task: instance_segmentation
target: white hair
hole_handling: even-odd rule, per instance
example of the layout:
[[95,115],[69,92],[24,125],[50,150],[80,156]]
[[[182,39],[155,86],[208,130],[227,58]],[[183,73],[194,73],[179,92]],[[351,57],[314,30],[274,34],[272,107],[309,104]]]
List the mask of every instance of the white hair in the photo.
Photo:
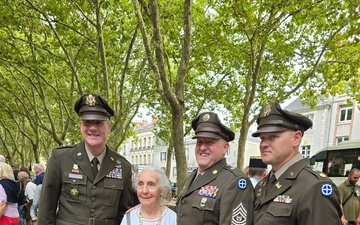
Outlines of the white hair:
[[0,162],[5,162],[6,161],[4,156],[2,155],[0,155]]
[[[153,165],[150,165],[146,167],[139,173],[139,175],[144,171],[153,171],[157,173],[159,181],[160,187],[164,192],[164,194],[163,198],[165,198],[171,191],[171,187],[170,182],[166,176],[164,172],[157,167]],[[136,178],[135,187],[137,190],[137,180]]]

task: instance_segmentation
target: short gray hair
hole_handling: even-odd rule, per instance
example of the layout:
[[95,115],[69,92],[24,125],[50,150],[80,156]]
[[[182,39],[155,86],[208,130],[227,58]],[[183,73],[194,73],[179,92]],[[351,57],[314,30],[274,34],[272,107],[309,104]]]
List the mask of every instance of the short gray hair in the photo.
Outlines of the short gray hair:
[[[170,182],[166,176],[164,172],[157,167],[152,165],[151,165],[141,169],[143,170],[139,173],[139,177],[143,171],[153,171],[157,173],[160,185],[160,187],[164,192],[164,196],[162,196],[163,199],[167,197],[170,193],[171,191],[171,187]],[[137,189],[138,183],[137,184],[138,178],[136,178],[135,187],[135,189]]]
[[40,164],[35,164],[34,168],[39,168],[43,173],[45,170],[45,169],[44,165]]

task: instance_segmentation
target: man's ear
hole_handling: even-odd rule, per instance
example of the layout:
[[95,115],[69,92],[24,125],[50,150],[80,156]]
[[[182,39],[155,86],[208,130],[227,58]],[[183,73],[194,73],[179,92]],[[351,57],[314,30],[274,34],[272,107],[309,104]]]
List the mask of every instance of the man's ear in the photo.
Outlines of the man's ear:
[[302,133],[299,129],[298,131],[295,131],[293,135],[293,145],[296,146],[300,146],[302,138]]

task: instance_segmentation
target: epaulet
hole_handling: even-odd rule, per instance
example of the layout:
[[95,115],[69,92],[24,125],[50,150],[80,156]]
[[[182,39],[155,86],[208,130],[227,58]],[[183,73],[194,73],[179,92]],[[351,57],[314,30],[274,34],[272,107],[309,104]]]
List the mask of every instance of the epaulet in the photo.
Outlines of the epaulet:
[[76,146],[74,145],[62,145],[64,146],[60,146],[55,149],[62,149],[73,148]]
[[[121,155],[117,152],[113,151],[116,156],[124,160],[129,163],[130,163],[125,157]],[[112,150],[111,149],[111,151],[112,151]]]
[[305,166],[305,170],[306,170],[310,173],[312,174],[320,180],[330,180],[330,178],[324,173],[320,171],[316,171],[311,168],[312,167],[307,166],[306,168]]
[[223,168],[229,171],[235,175],[237,177],[246,175],[239,169],[239,168],[231,166],[232,165],[227,165]]

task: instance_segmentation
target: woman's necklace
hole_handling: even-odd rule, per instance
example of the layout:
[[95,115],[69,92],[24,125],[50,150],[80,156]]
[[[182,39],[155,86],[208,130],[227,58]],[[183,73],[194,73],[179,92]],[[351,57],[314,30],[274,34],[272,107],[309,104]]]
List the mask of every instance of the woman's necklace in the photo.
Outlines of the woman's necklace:
[[[163,208],[163,206],[160,206],[159,216],[157,221],[156,225],[160,225],[162,220]],[[143,225],[143,216],[142,207],[140,207],[139,214],[139,225]]]

